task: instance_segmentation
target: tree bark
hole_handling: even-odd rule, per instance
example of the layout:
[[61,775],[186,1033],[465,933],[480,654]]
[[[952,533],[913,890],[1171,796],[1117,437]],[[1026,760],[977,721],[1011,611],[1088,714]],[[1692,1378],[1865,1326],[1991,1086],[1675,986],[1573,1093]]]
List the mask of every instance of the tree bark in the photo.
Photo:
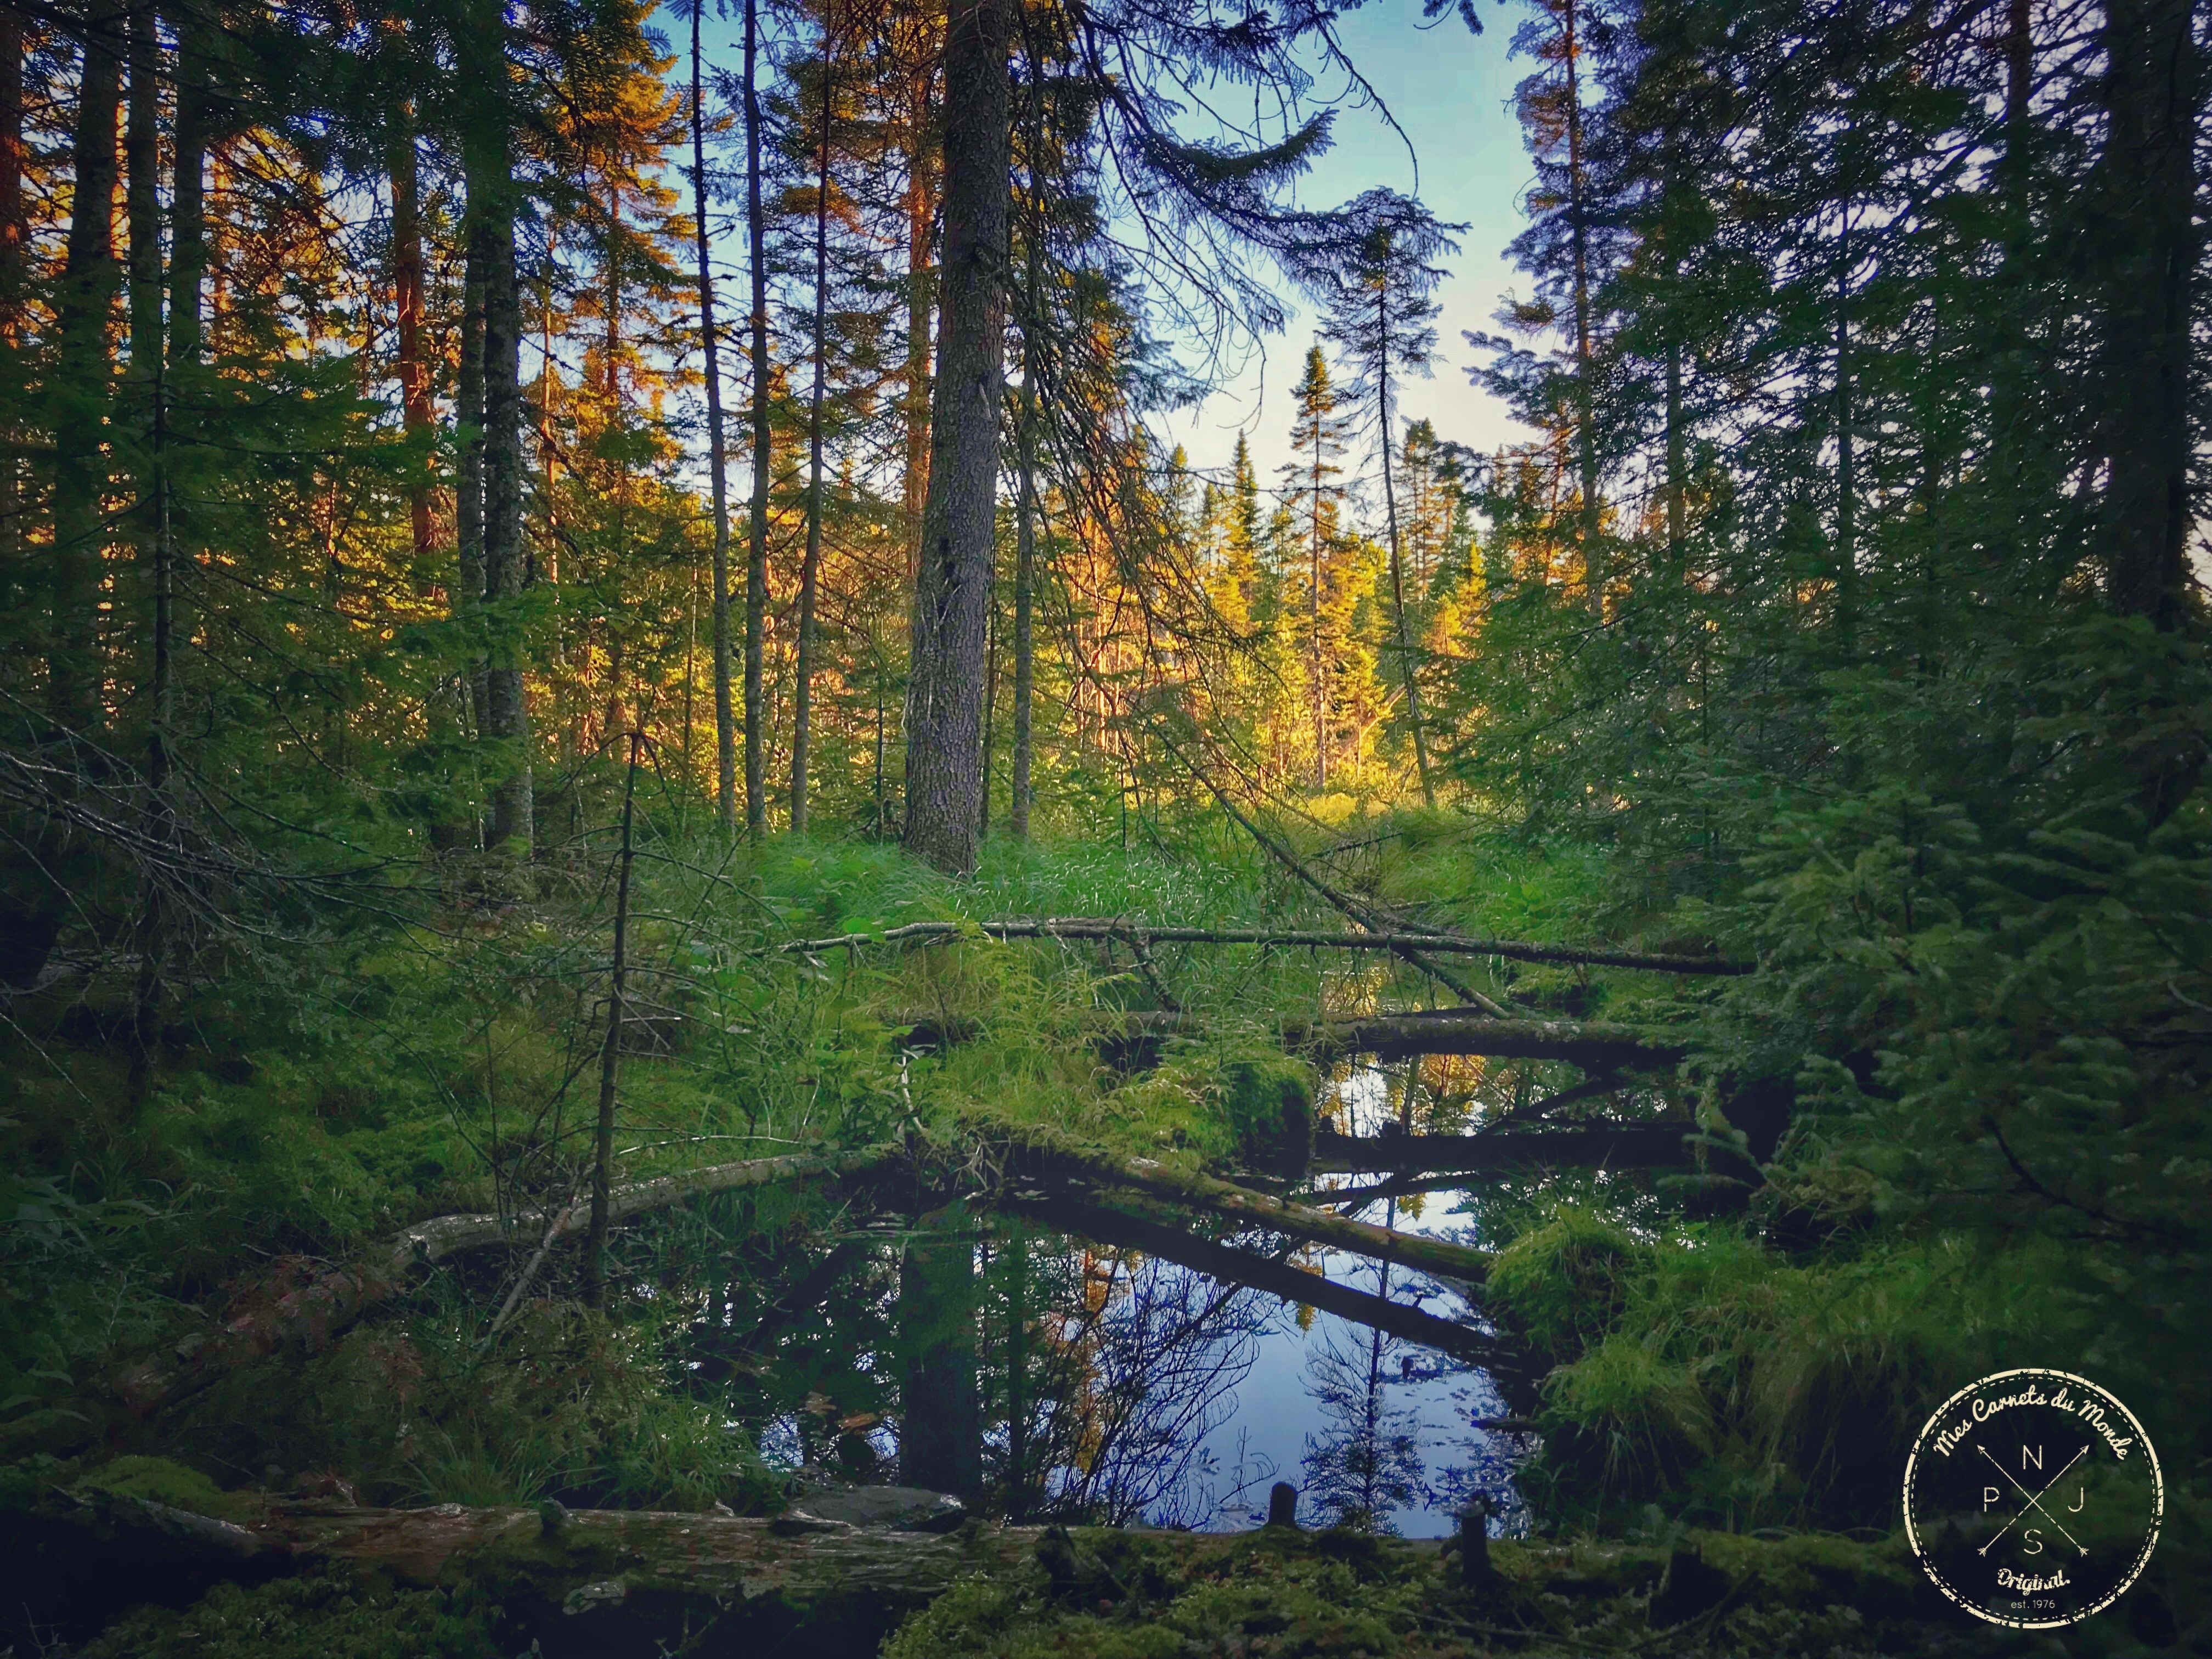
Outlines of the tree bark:
[[[466,672],[469,708],[477,736],[488,732],[488,694],[485,662],[476,626],[485,598],[484,526],[485,301],[487,271],[493,253],[483,214],[471,210],[464,220],[465,270],[456,386],[456,420],[459,444],[455,507],[457,576],[450,611],[468,635],[471,653]],[[471,210],[476,191],[471,184]]]
[[[395,346],[404,430],[410,440],[425,443],[434,419],[428,369],[422,356],[422,331],[425,317],[425,287],[417,147],[411,104],[403,100],[394,106],[390,181],[392,209],[392,275],[395,301]],[[434,545],[431,462],[426,458],[408,491],[413,552],[418,567],[428,569]]]
[[930,371],[933,307],[932,255],[937,211],[930,100],[935,52],[930,48],[924,9],[915,7],[908,76],[906,227],[908,245],[907,350],[902,409],[903,429],[902,507],[909,588],[917,581],[920,569],[923,514],[930,473],[932,384]]
[[914,853],[953,874],[971,872],[976,855],[983,656],[992,574],[1000,405],[1002,392],[1010,131],[1007,63],[1012,0],[951,0],[947,21],[945,218],[939,337],[933,413],[930,482],[923,516],[923,551],[917,587],[907,775],[906,846]]
[[204,21],[198,0],[178,0],[168,15],[177,40],[175,102],[173,131],[171,236],[168,281],[168,367],[173,376],[186,374],[199,364],[204,349],[203,290],[209,266],[204,181],[207,153],[213,140],[214,112],[210,107]]
[[27,281],[27,218],[25,210],[24,188],[28,157],[26,144],[24,88],[24,24],[22,15],[13,9],[0,9],[0,347],[19,345]]
[[2105,271],[2102,447],[2108,467],[2101,511],[2107,589],[2114,606],[2168,630],[2181,627],[2189,615],[2186,540],[2191,514],[2189,471],[2192,437],[2190,405],[2193,286],[2203,246],[2197,216],[2202,196],[2192,154],[2203,116],[2209,80],[2197,52],[2191,0],[2112,0],[2106,7],[2102,44],[2107,64],[2101,94],[2108,128],[2099,183]]
[[768,739],[763,672],[764,639],[767,615],[767,548],[770,474],[772,461],[765,224],[763,190],[762,119],[757,86],[758,0],[745,0],[742,90],[747,160],[747,230],[750,283],[750,343],[751,382],[751,493],[750,505],[744,653],[744,757],[747,834],[757,842],[766,833],[765,767]]
[[823,502],[823,422],[827,345],[828,257],[827,239],[835,89],[835,40],[826,25],[823,38],[822,106],[817,143],[814,236],[814,301],[811,337],[812,357],[809,411],[809,475],[805,549],[802,565],[797,630],[793,751],[791,758],[791,831],[802,836],[807,830],[811,726],[815,646],[817,590],[822,556]]
[[711,263],[704,134],[702,33],[702,4],[692,12],[690,112],[696,259],[709,444],[709,478],[713,513],[712,594],[712,674],[716,727],[717,821],[725,833],[733,833],[736,826],[737,736],[732,691],[732,646],[729,599],[730,526],[727,485],[727,452],[720,371],[720,349]]
[[1388,283],[1378,285],[1378,319],[1384,351],[1378,383],[1378,422],[1380,427],[1383,492],[1389,553],[1395,627],[1403,684],[1407,696],[1407,713],[1414,742],[1419,781],[1425,806],[1434,809],[1435,797],[1429,752],[1422,720],[1418,676],[1407,620],[1401,532],[1393,474],[1387,354],[1390,337],[1387,315]]
[[[514,612],[526,579],[522,534],[521,390],[520,371],[521,321],[516,262],[512,136],[502,109],[471,152],[470,210],[478,222],[471,254],[482,254],[483,309],[483,579],[486,602],[494,607],[482,732],[501,747],[493,793],[489,844],[528,859],[535,828],[529,715]],[[492,61],[504,65],[503,41]]]
[[1582,496],[1581,514],[1586,599],[1593,610],[1602,610],[1604,576],[1599,538],[1601,524],[1595,435],[1589,271],[1589,209],[1584,167],[1579,78],[1580,43],[1578,0],[1566,0],[1564,13],[1572,300],[1576,334],[1577,459]]
[[1375,1226],[1200,1174],[1173,1170],[1150,1160],[1120,1159],[1096,1151],[1042,1146],[1033,1144],[1012,1146],[1007,1152],[1008,1166],[1021,1176],[1131,1188],[1194,1209],[1334,1249],[1473,1284],[1482,1283],[1490,1269],[1492,1254],[1440,1240]]
[[103,500],[107,487],[106,422],[112,395],[108,329],[120,279],[112,234],[124,11],[103,9],[87,18],[72,145],[72,209],[54,323],[53,425],[56,442],[47,662],[47,710],[57,726],[89,734],[100,722],[100,675],[96,606],[106,543]]

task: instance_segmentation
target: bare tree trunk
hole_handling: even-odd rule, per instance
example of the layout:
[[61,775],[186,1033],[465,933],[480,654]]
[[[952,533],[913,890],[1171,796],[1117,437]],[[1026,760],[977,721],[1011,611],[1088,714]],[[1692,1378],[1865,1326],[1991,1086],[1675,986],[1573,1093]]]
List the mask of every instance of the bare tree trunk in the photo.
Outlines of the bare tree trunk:
[[1835,535],[1835,622],[1838,647],[1846,658],[1855,654],[1856,617],[1856,478],[1850,347],[1850,203],[1847,198],[1843,208],[1836,278],[1834,333],[1835,379],[1834,397],[1837,447]]
[[702,33],[703,4],[694,7],[691,21],[691,124],[696,253],[706,398],[708,419],[710,488],[714,517],[711,571],[712,672],[716,726],[717,822],[726,834],[736,829],[737,721],[732,696],[729,556],[730,544],[726,442],[720,372],[720,349],[709,248],[708,204],[704,140]]
[[[392,207],[392,270],[396,316],[395,344],[404,429],[411,441],[424,441],[433,424],[434,412],[428,365],[422,361],[421,337],[425,307],[425,276],[421,221],[418,158],[411,104],[403,101],[395,106],[390,180]],[[418,565],[427,568],[434,547],[431,464],[427,460],[408,491],[413,551]]]
[[[28,157],[26,144],[24,87],[25,22],[19,12],[0,9],[0,402],[21,408],[27,391],[21,350],[27,285],[27,225],[24,191]],[[26,606],[34,589],[27,557],[30,493],[27,459],[12,445],[0,451],[0,605]]]
[[[173,700],[170,628],[173,575],[167,507],[167,380],[164,364],[163,276],[160,235],[159,164],[159,42],[156,12],[150,0],[142,0],[131,16],[125,153],[127,171],[126,218],[130,246],[130,380],[133,416],[142,445],[133,517],[138,560],[147,571],[151,599],[147,738],[149,828],[157,841],[167,842],[173,828],[167,794],[170,757],[167,732]],[[143,1105],[153,1083],[166,936],[163,896],[158,880],[145,881],[136,928],[139,962],[134,992],[129,1084],[133,1103]]]
[[1322,524],[1322,483],[1324,465],[1323,437],[1318,422],[1311,473],[1310,548],[1310,640],[1314,736],[1316,745],[1315,782],[1316,790],[1326,790],[1328,782],[1328,683],[1322,640],[1322,599],[1323,568]]
[[750,514],[744,657],[746,827],[750,837],[758,841],[766,832],[765,765],[769,735],[763,675],[767,599],[767,545],[772,446],[764,207],[763,196],[762,123],[757,86],[758,0],[745,0],[742,88],[747,155],[747,220],[750,283],[750,332],[752,483]]
[[1666,349],[1665,382],[1666,515],[1669,576],[1679,581],[1685,564],[1686,477],[1682,355],[1680,344],[1670,339]]
[[169,15],[177,40],[177,84],[173,133],[171,235],[168,284],[168,367],[173,378],[198,366],[204,349],[203,292],[209,264],[204,181],[207,153],[213,139],[204,21],[197,0],[179,0]]
[[835,91],[835,38],[825,23],[823,42],[822,107],[817,158],[811,383],[809,404],[809,476],[806,535],[799,602],[793,751],[791,758],[791,831],[802,836],[807,829],[812,680],[814,666],[817,592],[822,554],[823,505],[823,412],[827,348],[828,251],[827,234]]
[[[455,505],[457,580],[451,606],[453,616],[471,629],[486,595],[483,538],[485,343],[484,312],[487,268],[491,256],[488,229],[473,198],[464,222],[465,270],[456,392],[456,422],[459,434]],[[473,636],[466,677],[468,706],[477,735],[488,732],[486,665]]]
[[1033,785],[1034,609],[1036,560],[1038,377],[1042,369],[1042,264],[1047,235],[1040,173],[1043,126],[1043,64],[1026,27],[1024,33],[1030,91],[1030,168],[1022,336],[1023,393],[1018,425],[1017,562],[1014,598],[1013,744],[1010,831],[1018,842],[1029,837]]
[[628,925],[633,857],[633,814],[635,789],[642,741],[641,734],[632,732],[623,794],[607,1023],[603,1045],[591,1188],[591,1215],[586,1260],[586,1302],[595,1309],[605,1306],[607,1285],[605,1254],[611,1222],[613,1146],[618,1097],[628,964]]
[[55,320],[53,545],[51,562],[51,610],[47,658],[49,714],[58,726],[88,733],[100,721],[100,674],[96,603],[107,538],[102,505],[108,478],[106,422],[111,399],[108,327],[120,280],[112,226],[117,179],[117,133],[125,13],[98,11],[87,19],[72,146],[72,210]]
[[933,54],[927,50],[926,21],[917,13],[908,88],[908,177],[905,204],[908,245],[908,339],[902,400],[904,450],[902,508],[907,542],[908,587],[918,580],[921,562],[921,524],[930,471],[932,383],[930,371],[933,301],[931,258],[936,215],[930,104]]
[[2112,0],[2105,9],[2106,142],[2101,165],[2105,270],[2102,449],[2108,463],[2101,525],[2107,590],[2115,607],[2168,629],[2179,629],[2188,617],[2187,534],[2191,515],[2189,468],[2192,446],[2190,395],[2193,287],[2203,246],[2197,216],[2202,195],[2191,149],[2201,130],[2208,81],[2197,49],[2191,0]]
[[483,733],[501,744],[498,777],[493,790],[490,844],[528,859],[532,847],[534,810],[528,713],[520,647],[514,636],[513,605],[523,593],[526,572],[521,536],[521,390],[520,378],[520,313],[516,266],[512,140],[501,113],[496,131],[485,135],[469,185],[472,214],[483,202],[478,235],[483,260],[483,561],[485,599],[496,606],[486,681]]
[[25,133],[24,62],[25,35],[22,15],[13,9],[0,9],[0,347],[19,344],[27,273],[27,219],[25,211],[24,185],[27,162]]
[[[1434,809],[1435,794],[1420,705],[1418,676],[1407,623],[1401,541],[1393,472],[1388,368],[1386,361],[1378,380],[1378,415],[1395,630],[1402,677],[1415,748],[1418,774],[1425,806]],[[1387,343],[1390,337],[1387,313],[1387,283],[1377,295],[1379,338]]]
[[974,868],[980,811],[981,693],[991,579],[1000,404],[1003,389],[1004,277],[1009,213],[1009,51],[1012,0],[954,0],[948,13],[945,142],[945,191],[941,319],[933,420],[930,484],[923,516],[925,555],[918,580],[908,755],[906,845],[946,872],[965,874]]
[[1581,492],[1581,526],[1587,602],[1595,609],[1602,609],[1604,577],[1599,539],[1600,524],[1588,265],[1589,216],[1579,91],[1579,0],[1567,0],[1564,14],[1569,155],[1569,205],[1577,380],[1577,456]]

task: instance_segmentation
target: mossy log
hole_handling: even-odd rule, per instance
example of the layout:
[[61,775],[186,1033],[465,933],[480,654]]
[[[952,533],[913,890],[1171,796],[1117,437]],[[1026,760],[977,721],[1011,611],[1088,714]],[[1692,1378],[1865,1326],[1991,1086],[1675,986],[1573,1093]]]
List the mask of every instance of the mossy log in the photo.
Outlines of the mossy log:
[[[556,1210],[516,1214],[470,1213],[436,1217],[409,1226],[368,1249],[356,1262],[323,1273],[265,1297],[249,1298],[243,1309],[210,1333],[197,1333],[178,1346],[168,1361],[157,1358],[126,1370],[114,1379],[114,1392],[128,1407],[143,1413],[192,1395],[242,1364],[284,1351],[313,1351],[404,1286],[412,1268],[499,1243],[541,1249],[584,1228],[588,1207],[579,1201]],[[716,1193],[818,1178],[856,1176],[882,1166],[896,1155],[895,1149],[878,1148],[843,1154],[788,1156],[723,1164],[622,1185],[609,1195],[612,1223]]]
[[1009,1172],[1077,1188],[1097,1186],[1130,1188],[1199,1212],[1258,1226],[1279,1234],[1472,1284],[1479,1284],[1488,1275],[1491,1254],[1442,1240],[1372,1225],[1206,1175],[1175,1170],[1150,1159],[1115,1158],[1099,1150],[1030,1145],[1014,1149],[1009,1158]]
[[971,1571],[1012,1566],[1034,1552],[1043,1529],[968,1526],[947,1534],[858,1527],[837,1522],[651,1511],[570,1510],[549,1503],[538,1509],[435,1506],[415,1510],[281,1505],[246,1529],[268,1550],[283,1552],[295,1561],[344,1563],[414,1583],[457,1583],[470,1577],[531,1590],[573,1611],[617,1605],[636,1595],[671,1595],[749,1601],[773,1594],[801,1604],[860,1590],[881,1600],[919,1605]]

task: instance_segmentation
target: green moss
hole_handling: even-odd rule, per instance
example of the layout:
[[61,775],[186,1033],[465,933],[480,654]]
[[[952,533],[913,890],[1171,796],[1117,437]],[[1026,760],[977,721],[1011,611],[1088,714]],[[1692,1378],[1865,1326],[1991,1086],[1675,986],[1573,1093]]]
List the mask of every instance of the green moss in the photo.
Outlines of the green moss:
[[243,1518],[252,1508],[249,1500],[224,1492],[206,1474],[163,1457],[128,1455],[112,1461],[80,1477],[75,1485],[82,1492],[136,1498],[217,1518]]
[[374,1589],[341,1574],[276,1581],[251,1589],[223,1584],[184,1611],[147,1608],[131,1613],[82,1650],[81,1659],[489,1659],[502,1651],[492,1637],[498,1610],[463,1591]]

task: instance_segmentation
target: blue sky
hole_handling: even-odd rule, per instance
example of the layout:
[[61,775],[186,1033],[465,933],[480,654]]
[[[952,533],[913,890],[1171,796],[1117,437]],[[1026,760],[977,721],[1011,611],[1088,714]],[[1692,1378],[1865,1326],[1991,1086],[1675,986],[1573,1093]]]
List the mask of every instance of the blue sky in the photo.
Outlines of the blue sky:
[[[1433,378],[1406,384],[1400,417],[1434,419],[1440,434],[1484,450],[1525,434],[1495,400],[1471,386],[1463,369],[1475,356],[1462,339],[1462,329],[1488,329],[1501,295],[1528,283],[1502,258],[1504,246],[1523,225],[1519,204],[1534,176],[1510,102],[1514,85],[1534,66],[1508,56],[1511,35],[1527,13],[1520,5],[1483,4],[1484,34],[1472,37],[1454,15],[1425,27],[1419,0],[1371,0],[1343,20],[1340,33],[1349,54],[1404,131],[1402,138],[1373,110],[1346,109],[1338,118],[1335,143],[1300,185],[1305,205],[1329,206],[1376,185],[1418,193],[1439,218],[1468,225],[1440,294],[1439,348]],[[1312,337],[1313,319],[1300,313],[1285,333],[1266,341],[1265,356],[1191,412],[1158,422],[1165,437],[1183,443],[1194,467],[1225,467],[1239,428],[1248,428],[1262,484],[1287,454],[1288,392]]]

